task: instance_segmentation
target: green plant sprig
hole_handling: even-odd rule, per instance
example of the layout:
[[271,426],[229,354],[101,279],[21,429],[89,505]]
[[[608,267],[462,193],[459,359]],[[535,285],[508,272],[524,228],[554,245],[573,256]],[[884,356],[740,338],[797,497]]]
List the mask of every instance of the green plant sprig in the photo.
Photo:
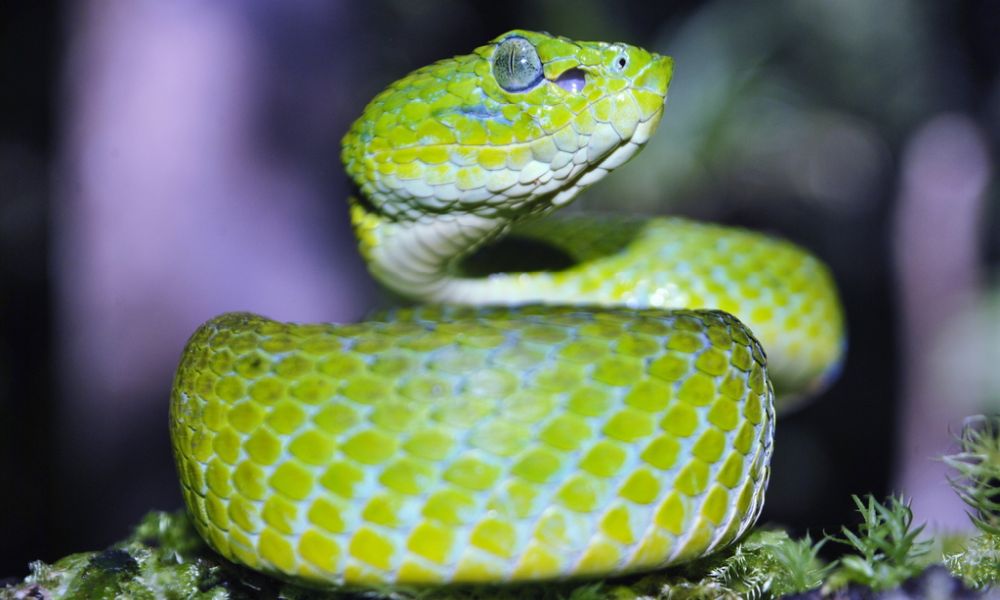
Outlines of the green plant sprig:
[[828,535],[826,540],[851,547],[853,552],[842,557],[837,561],[833,572],[827,580],[826,589],[836,589],[852,583],[864,585],[876,590],[892,589],[925,568],[932,543],[928,540],[918,540],[925,526],[913,527],[913,515],[908,503],[901,497],[891,496],[885,504],[879,502],[869,494],[864,501],[858,495],[852,497],[863,520],[855,533],[846,527],[842,528],[842,537]]

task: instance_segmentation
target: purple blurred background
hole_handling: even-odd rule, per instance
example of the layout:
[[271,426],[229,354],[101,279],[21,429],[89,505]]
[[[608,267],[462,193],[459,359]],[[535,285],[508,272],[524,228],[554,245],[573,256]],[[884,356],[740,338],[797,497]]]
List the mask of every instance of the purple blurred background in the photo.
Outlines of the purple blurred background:
[[137,2],[114,0],[71,3],[9,3],[0,8],[0,560],[0,575],[23,576],[30,561],[103,546],[119,539],[145,511],[180,507],[165,421],[171,376],[185,339],[201,321],[227,310],[253,310],[279,319],[352,321],[386,302],[365,272],[346,221],[347,184],[339,163],[339,138],[364,105],[383,85],[432,60],[465,52],[512,27],[541,29],[580,39],[622,40],[675,56],[676,72],[664,123],[644,154],[585,195],[584,206],[634,212],[683,214],[770,231],[797,241],[831,265],[846,302],[851,345],[843,377],[815,403],[780,421],[765,520],[817,534],[853,520],[850,494],[900,491],[913,498],[916,517],[942,529],[966,527],[966,518],[934,457],[948,450],[964,415],[1000,408],[1000,216],[996,168],[1000,126],[1000,6],[989,0],[941,3],[912,0],[780,0],[771,3],[560,0],[473,5],[456,1]]

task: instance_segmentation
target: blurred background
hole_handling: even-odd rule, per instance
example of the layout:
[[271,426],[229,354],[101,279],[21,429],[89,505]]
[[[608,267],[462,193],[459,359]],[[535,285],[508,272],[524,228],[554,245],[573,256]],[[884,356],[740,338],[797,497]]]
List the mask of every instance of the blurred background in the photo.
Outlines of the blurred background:
[[172,373],[186,338],[199,323],[220,312],[248,309],[286,320],[355,321],[382,301],[355,252],[344,203],[347,186],[339,161],[339,138],[375,92],[414,68],[469,50],[513,27],[545,30],[578,39],[622,40],[675,56],[675,76],[663,125],[643,153],[580,200],[586,208],[686,215],[768,231],[804,245],[831,266],[846,305],[851,346],[842,376],[821,398],[780,421],[764,520],[816,536],[855,521],[850,494],[901,492],[912,498],[917,519],[948,530],[968,527],[936,456],[947,451],[964,415],[999,409],[1000,391],[1000,207],[997,171],[1000,136],[1000,6],[991,0],[940,2],[913,0],[638,1],[558,0],[469,3],[447,0],[145,2],[92,0],[76,2],[9,2],[0,6],[0,577],[25,575],[28,561],[102,547],[122,537],[146,510],[180,508],[165,419]]

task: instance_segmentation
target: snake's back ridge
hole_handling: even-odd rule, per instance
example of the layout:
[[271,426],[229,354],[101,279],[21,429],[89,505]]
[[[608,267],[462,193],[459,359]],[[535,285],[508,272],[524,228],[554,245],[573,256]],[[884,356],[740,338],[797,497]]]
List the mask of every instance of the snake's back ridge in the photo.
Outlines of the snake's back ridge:
[[[659,568],[705,555],[739,538],[759,516],[770,471],[775,415],[773,375],[789,396],[824,385],[843,353],[842,315],[831,278],[821,262],[793,245],[748,232],[676,220],[581,217],[556,221],[548,215],[639,152],[660,121],[672,71],[670,59],[627,44],[578,41],[516,29],[469,53],[419,69],[377,95],[344,137],[342,160],[358,191],[349,208],[361,251],[375,279],[396,293],[426,304],[391,310],[359,324],[284,324],[249,313],[229,313],[208,321],[190,338],[178,368],[171,397],[171,435],[184,497],[197,529],[212,548],[231,560],[274,575],[319,587],[492,583],[607,576]],[[473,276],[462,270],[466,258],[511,232],[563,250],[573,263],[556,271],[504,272]]]

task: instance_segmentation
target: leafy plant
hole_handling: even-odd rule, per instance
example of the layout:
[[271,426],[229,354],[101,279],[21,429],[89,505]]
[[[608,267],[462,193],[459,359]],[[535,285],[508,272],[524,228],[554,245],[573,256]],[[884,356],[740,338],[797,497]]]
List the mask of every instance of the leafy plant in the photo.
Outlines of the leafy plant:
[[876,590],[891,589],[920,572],[926,565],[932,542],[918,539],[925,526],[913,527],[913,516],[908,503],[901,497],[890,497],[886,504],[879,503],[869,494],[864,501],[856,495],[852,497],[862,518],[856,534],[847,527],[842,528],[843,537],[827,536],[829,541],[849,546],[854,552],[839,559],[827,582],[827,589],[835,589],[851,583],[858,583]]

